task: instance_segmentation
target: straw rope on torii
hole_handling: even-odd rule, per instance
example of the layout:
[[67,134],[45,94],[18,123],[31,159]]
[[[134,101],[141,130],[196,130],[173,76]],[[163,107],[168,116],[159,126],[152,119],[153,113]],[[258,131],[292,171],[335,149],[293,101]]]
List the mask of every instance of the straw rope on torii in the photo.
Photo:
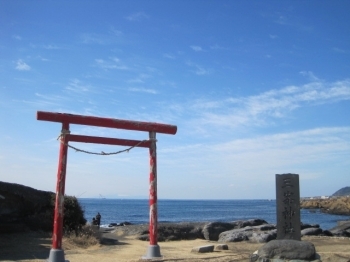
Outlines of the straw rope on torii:
[[[74,149],[76,152],[80,152],[88,154],[99,155],[114,155],[122,153],[127,152],[127,153],[132,149],[139,146],[141,144],[148,141],[152,141],[150,140],[143,140],[138,143],[137,144],[126,149],[114,152],[104,153],[106,152],[101,151],[101,153],[88,151],[86,150],[80,149],[66,143],[66,145],[70,148]],[[63,143],[64,139],[62,139],[65,135],[70,134],[70,131],[64,130],[62,130],[60,135],[58,136],[57,140],[60,140],[61,143]],[[157,142],[157,140],[154,141]]]

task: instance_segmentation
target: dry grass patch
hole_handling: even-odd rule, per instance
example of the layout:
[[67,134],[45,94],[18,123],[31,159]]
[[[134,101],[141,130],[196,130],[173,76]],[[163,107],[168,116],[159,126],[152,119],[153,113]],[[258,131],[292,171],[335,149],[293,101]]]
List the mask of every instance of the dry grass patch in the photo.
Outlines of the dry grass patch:
[[100,244],[101,234],[96,226],[86,225],[80,229],[76,231],[72,231],[68,233],[65,233],[64,238],[64,242],[66,247],[69,246],[74,246],[82,248],[88,248],[95,245]]

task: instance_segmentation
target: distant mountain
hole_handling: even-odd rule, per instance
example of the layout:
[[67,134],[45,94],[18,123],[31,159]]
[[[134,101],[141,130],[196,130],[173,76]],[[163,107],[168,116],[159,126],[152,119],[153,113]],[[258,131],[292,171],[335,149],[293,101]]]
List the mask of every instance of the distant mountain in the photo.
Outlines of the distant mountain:
[[332,196],[343,196],[350,195],[350,188],[349,186],[347,187],[341,188],[341,189],[335,192]]

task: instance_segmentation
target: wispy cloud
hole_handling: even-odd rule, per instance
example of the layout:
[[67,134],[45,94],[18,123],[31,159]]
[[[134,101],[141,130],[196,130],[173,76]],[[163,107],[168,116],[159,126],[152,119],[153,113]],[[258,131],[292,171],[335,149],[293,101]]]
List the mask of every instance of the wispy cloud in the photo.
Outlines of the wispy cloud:
[[132,92],[139,92],[152,94],[156,94],[158,93],[157,91],[153,89],[141,88],[129,88],[128,90]]
[[175,59],[177,58],[173,55],[166,53],[162,55],[164,56],[163,57],[170,59]]
[[282,119],[290,116],[290,113],[298,108],[313,106],[340,101],[350,100],[350,80],[346,80],[328,83],[318,80],[299,86],[287,86],[283,88],[270,90],[256,95],[244,97],[230,97],[216,100],[210,99],[199,99],[190,103],[185,109],[193,118],[188,120],[198,127],[210,125],[214,128],[232,128],[252,126],[264,126],[273,124],[275,119]]
[[[306,170],[305,165],[317,172],[321,175],[324,170],[312,167],[314,163],[326,162],[330,163],[339,159],[346,159],[350,148],[348,136],[350,128],[332,127],[334,128],[318,128],[305,130],[297,132],[281,133],[272,135],[258,136],[253,138],[232,140],[221,144],[213,145],[210,149],[222,163],[235,163],[234,171],[238,173],[255,174],[257,180],[260,175],[259,170],[264,170],[264,172],[269,172],[269,170],[290,170],[295,171]],[[254,158],[254,166],[249,164]],[[232,164],[225,165],[232,168]]]
[[279,15],[277,19],[276,18],[275,23],[279,24],[283,26],[288,26],[293,27],[300,30],[306,31],[310,31],[314,28],[312,26],[308,26],[300,23],[300,22],[297,17],[293,17],[293,19],[291,19],[291,17],[284,15]]
[[17,40],[22,40],[22,37],[18,35],[13,35],[12,37]]
[[91,91],[91,86],[87,85],[84,85],[81,81],[77,79],[72,79],[69,84],[65,87],[66,90],[78,93],[85,93]]
[[129,70],[129,68],[121,63],[119,59],[117,58],[113,58],[109,61],[106,61],[102,59],[95,59],[95,62],[97,66],[105,70],[111,69],[122,70]]
[[335,46],[332,50],[335,52],[343,54],[349,53],[349,51],[347,51],[347,50],[336,47]]
[[31,67],[23,61],[20,59],[19,59],[16,64],[16,69],[20,71],[27,71],[31,70]]
[[217,44],[210,46],[210,49],[217,50],[229,50],[229,48],[224,47]]
[[191,62],[187,62],[186,64],[191,67],[195,69],[191,71],[198,75],[206,75],[211,73],[211,70],[205,68],[195,63]]
[[113,44],[119,41],[121,41],[120,40],[122,36],[122,32],[117,30],[112,29],[107,33],[106,34],[100,33],[86,33],[80,34],[80,38],[83,44],[89,44],[108,45]]
[[[133,83],[131,84],[139,83],[143,83],[147,80],[146,79],[152,78],[153,77],[149,74],[142,73],[140,74],[136,77],[132,79],[127,80],[127,83]],[[153,71],[151,70],[150,70],[151,72]]]
[[51,50],[56,50],[61,49],[63,48],[57,45],[54,45],[50,44],[48,45],[47,45],[42,46],[46,49]]
[[190,46],[191,49],[197,52],[203,52],[204,50],[202,47],[194,45]]
[[143,12],[136,12],[138,13],[134,13],[126,17],[127,20],[132,21],[141,21],[149,18],[149,16]]
[[298,72],[302,75],[308,77],[310,81],[318,81],[319,79],[313,72],[309,71],[300,71],[302,72]]

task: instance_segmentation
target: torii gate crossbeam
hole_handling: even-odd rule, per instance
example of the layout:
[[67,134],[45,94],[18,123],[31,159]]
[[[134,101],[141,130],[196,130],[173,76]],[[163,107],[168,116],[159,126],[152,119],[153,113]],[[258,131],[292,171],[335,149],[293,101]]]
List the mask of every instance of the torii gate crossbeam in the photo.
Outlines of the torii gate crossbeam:
[[[37,120],[56,122],[62,123],[62,129],[60,139],[60,146],[57,178],[53,238],[52,250],[51,248],[48,262],[65,262],[64,253],[62,249],[63,218],[65,183],[68,147],[68,142],[78,142],[116,145],[149,148],[150,165],[149,184],[149,191],[150,221],[149,225],[150,241],[150,245],[144,258],[148,259],[152,258],[161,257],[160,248],[157,243],[157,229],[158,223],[157,200],[157,169],[156,146],[156,133],[172,134],[176,134],[177,130],[177,126],[157,123],[125,120],[88,116],[38,111],[37,114]],[[149,132],[149,140],[145,141],[131,140],[112,138],[88,136],[76,135],[70,134],[69,127],[70,124],[75,124],[122,129]]]

